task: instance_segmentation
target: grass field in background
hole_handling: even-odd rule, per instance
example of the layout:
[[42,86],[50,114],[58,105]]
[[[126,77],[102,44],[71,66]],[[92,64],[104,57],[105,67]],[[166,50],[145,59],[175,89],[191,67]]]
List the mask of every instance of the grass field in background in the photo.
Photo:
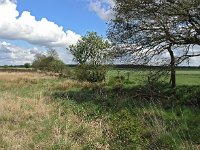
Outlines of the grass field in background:
[[[136,84],[141,84],[141,80],[142,82],[145,78],[145,75],[149,74],[147,73],[149,72],[144,70],[130,69],[111,69],[113,70],[109,70],[107,76],[107,80],[118,75],[123,76],[127,79],[128,77],[128,72],[130,75],[130,81]],[[196,69],[197,70],[192,70],[184,69],[186,70],[180,69],[182,70],[178,69],[176,72],[177,85],[200,85],[200,70]],[[166,81],[169,82],[169,79]]]

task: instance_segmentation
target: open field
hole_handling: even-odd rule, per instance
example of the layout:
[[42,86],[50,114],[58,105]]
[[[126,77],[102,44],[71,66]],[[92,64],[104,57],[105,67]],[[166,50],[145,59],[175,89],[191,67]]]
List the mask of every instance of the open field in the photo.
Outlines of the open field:
[[[177,81],[177,85],[200,85],[200,70],[198,69],[194,70],[190,70],[184,69],[186,70],[181,69],[176,71],[177,77],[176,75]],[[127,80],[128,76],[128,72],[130,75],[130,81],[134,82],[136,84],[141,84],[141,82],[145,77],[145,75],[149,72],[145,70],[129,69],[121,69],[119,70],[112,70],[108,72],[108,79],[112,77],[119,75],[117,74],[124,76]]]
[[[143,149],[151,150],[158,149],[175,149],[196,150],[200,148],[200,113],[199,109],[200,85],[200,71],[177,71],[177,77],[178,85],[176,93],[173,97],[167,97],[169,94],[175,92],[170,90],[159,91],[158,95],[154,100],[154,97],[141,97],[137,95],[141,87],[137,88],[140,83],[137,79],[141,77],[139,73],[134,71],[130,73],[130,80],[134,86],[133,88],[121,89],[114,87],[103,87],[107,84],[93,84],[85,82],[80,82],[68,79],[47,76],[42,74],[32,73],[0,73],[0,149],[56,149],[87,150],[100,149],[104,150],[109,149],[117,150],[130,149],[134,149],[138,150]],[[109,79],[118,74],[113,71],[109,73]],[[121,71],[120,74],[127,75],[127,71]],[[147,88],[142,91],[146,93]]]

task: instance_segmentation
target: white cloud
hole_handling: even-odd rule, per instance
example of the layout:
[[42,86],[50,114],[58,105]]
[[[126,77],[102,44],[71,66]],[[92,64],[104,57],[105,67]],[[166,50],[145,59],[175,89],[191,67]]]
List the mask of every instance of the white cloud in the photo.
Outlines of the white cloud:
[[[200,66],[200,56],[196,57],[193,57],[189,59],[189,61],[182,62],[184,63],[182,65],[196,66]],[[196,45],[191,47],[190,48],[190,53],[188,54],[195,55],[196,55],[200,53],[199,51],[200,47],[200,46]]]
[[29,42],[29,43],[47,47],[66,47],[72,44],[75,44],[80,37],[81,36],[69,30],[65,32],[63,31],[63,27],[58,25],[53,22],[49,21],[45,18],[43,18],[40,20],[36,20],[36,19],[30,12],[26,11],[22,12],[21,16],[15,7],[17,7],[16,2],[15,0],[0,0],[0,38],[12,40],[23,40]]
[[90,9],[95,12],[97,13],[97,14],[102,20],[107,21],[108,21],[114,18],[114,15],[113,8],[115,5],[115,1],[113,0],[90,0]]
[[36,48],[28,49],[14,45],[10,43],[4,42],[0,42],[0,64],[3,65],[23,65],[25,63],[32,63],[33,59],[34,61],[35,54],[42,53],[41,51],[40,51]]

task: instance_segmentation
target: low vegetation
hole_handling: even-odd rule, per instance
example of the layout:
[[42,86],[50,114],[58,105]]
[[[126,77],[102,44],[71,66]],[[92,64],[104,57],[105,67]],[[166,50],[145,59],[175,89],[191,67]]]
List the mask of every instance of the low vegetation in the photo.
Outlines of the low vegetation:
[[[70,72],[66,65],[65,66],[64,62],[59,59],[58,56],[57,52],[54,50],[49,50],[47,53],[47,55],[37,54],[35,57],[35,59],[32,64],[32,67],[35,69],[46,72],[50,72],[58,74],[63,77],[66,77],[70,75]],[[26,65],[25,66],[26,68]]]
[[[60,150],[64,149],[81,150],[99,149],[106,150],[200,150],[200,70],[177,70],[176,67],[186,61],[189,63],[190,58],[200,56],[200,52],[196,47],[200,45],[199,32],[199,9],[200,1],[161,1],[153,0],[149,1],[131,0],[122,1],[116,0],[115,5],[113,9],[114,17],[109,23],[108,36],[108,40],[104,39],[95,32],[87,32],[86,35],[81,37],[75,45],[71,45],[67,48],[71,53],[78,64],[76,68],[70,69],[59,58],[56,50],[50,50],[45,54],[37,54],[32,65],[26,63],[21,70],[17,69],[13,69],[9,70],[9,66],[4,66],[0,75],[0,149],[51,149]],[[124,64],[131,63],[138,66],[138,70],[130,69],[123,69],[119,70],[111,68],[107,68],[106,64],[111,67],[112,62],[124,62]],[[159,67],[152,67],[155,65],[159,65]],[[152,66],[147,69],[148,65]]]
[[86,35],[81,37],[81,38],[75,45],[71,45],[69,48],[70,51],[74,57],[74,59],[78,64],[77,68],[76,66],[75,75],[76,79],[81,81],[96,82],[101,82],[105,80],[107,70],[106,69],[105,65],[104,65],[107,60],[108,62],[108,56],[107,49],[111,47],[111,46],[108,41],[104,40],[103,37],[99,36],[96,32],[87,32],[87,34]]
[[[82,82],[74,80],[47,76],[48,75],[33,73],[0,73],[0,91],[1,95],[0,102],[0,141],[1,149],[73,149],[71,150],[86,149],[155,149],[199,149],[200,116],[199,108],[200,86],[195,84],[200,75],[195,72],[188,74],[191,80],[190,85],[184,85],[179,82],[176,89],[172,89],[167,85],[160,84],[154,85],[143,84],[139,73],[122,70],[119,72],[113,70],[109,72],[105,82],[101,83],[96,83]],[[182,71],[179,78],[184,80]],[[127,81],[128,76],[127,72],[130,72],[129,77],[129,82]],[[196,74],[196,78],[192,77]]]

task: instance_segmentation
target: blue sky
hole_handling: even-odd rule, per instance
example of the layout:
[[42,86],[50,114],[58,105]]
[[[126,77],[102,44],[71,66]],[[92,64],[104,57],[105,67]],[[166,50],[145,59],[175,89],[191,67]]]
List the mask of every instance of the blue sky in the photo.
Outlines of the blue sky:
[[81,35],[83,35],[88,31],[95,31],[104,36],[106,31],[107,26],[104,20],[101,19],[95,12],[90,9],[90,2],[86,0],[41,0],[36,2],[35,0],[28,0],[26,1],[22,0],[18,0],[17,10],[21,13],[26,10],[30,12],[35,16],[37,20],[39,20],[44,17],[51,21],[52,21],[64,27],[65,30],[72,30],[77,33]]
[[49,49],[56,49],[59,54],[60,58],[66,63],[72,63],[72,56],[66,49],[69,45],[74,44],[78,41],[78,39],[88,31],[96,31],[100,35],[106,38],[106,31],[107,27],[106,22],[113,17],[111,8],[114,6],[114,0],[37,0],[39,1],[31,0],[0,0],[0,65],[19,65],[23,64],[27,62],[31,63],[34,59],[35,54],[40,53],[45,53]]
[[[82,35],[86,34],[87,31],[96,31],[100,35],[106,38],[106,34],[107,26],[106,22],[107,22],[114,17],[112,9],[115,5],[115,0],[36,0],[0,0],[0,65],[22,65],[25,63],[31,63],[34,59],[35,54],[39,53],[43,53],[45,54],[48,49],[55,49],[58,53],[61,60],[62,60],[67,64],[73,63],[73,56],[65,49],[70,45],[75,44],[79,40]],[[190,65],[199,65],[200,57],[190,59]],[[195,46],[193,52],[200,48]]]

